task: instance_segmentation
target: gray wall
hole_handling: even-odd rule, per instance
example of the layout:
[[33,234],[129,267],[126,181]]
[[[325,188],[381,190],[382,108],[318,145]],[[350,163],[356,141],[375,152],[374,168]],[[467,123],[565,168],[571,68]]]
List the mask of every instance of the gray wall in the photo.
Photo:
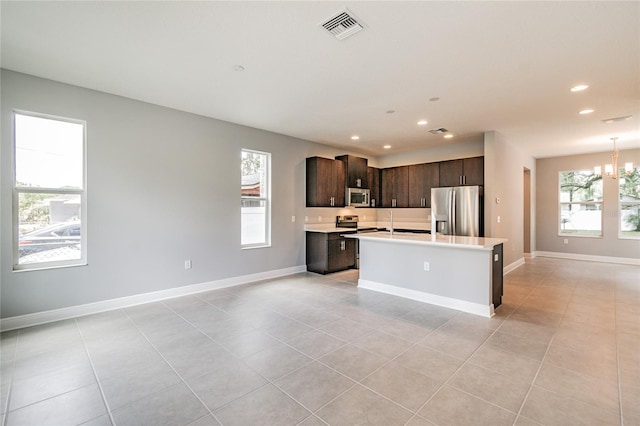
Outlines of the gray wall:
[[[535,184],[536,167],[534,158],[524,153],[515,145],[507,140],[501,133],[495,131],[485,132],[485,233],[487,237],[505,238],[509,240],[504,246],[504,263],[505,267],[520,261],[524,258],[525,225],[526,221],[524,209],[525,202],[524,179],[525,168],[530,171],[531,179],[531,193],[535,193],[536,189]],[[529,231],[531,247],[536,247],[536,242],[534,238],[536,217],[531,211],[535,211],[535,200],[531,200],[529,213],[531,229]]]
[[[8,71],[1,70],[1,121],[2,127],[0,212],[1,318],[72,306],[222,279],[304,265],[305,158],[314,155],[334,156],[348,152],[281,135]],[[88,192],[87,208],[88,220],[88,266],[35,271],[12,272],[12,227],[11,223],[12,175],[12,109],[17,109],[87,120]],[[240,250],[240,148],[249,148],[272,153],[273,221],[272,219],[272,248]],[[184,270],[185,259],[192,259],[194,269]]]
[[[592,169],[596,165],[601,165],[604,169],[604,163],[611,163],[611,152],[598,153],[539,159],[536,162],[537,177],[536,192],[537,205],[536,214],[537,219],[536,250],[551,252],[635,259],[640,259],[640,240],[618,239],[618,181],[610,178],[604,178],[603,190],[604,194],[603,207],[603,238],[594,238],[563,236],[558,236],[558,180],[560,171],[587,169]],[[640,149],[619,151],[619,165],[632,160],[635,166],[640,164]],[[566,237],[568,244],[563,244]]]

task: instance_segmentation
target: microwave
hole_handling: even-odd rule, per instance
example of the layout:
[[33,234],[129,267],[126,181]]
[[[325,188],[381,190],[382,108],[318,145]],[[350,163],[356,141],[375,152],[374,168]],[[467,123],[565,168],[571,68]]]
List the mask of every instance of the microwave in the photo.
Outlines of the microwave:
[[346,199],[346,205],[354,207],[369,207],[370,203],[370,189],[354,188],[347,188]]

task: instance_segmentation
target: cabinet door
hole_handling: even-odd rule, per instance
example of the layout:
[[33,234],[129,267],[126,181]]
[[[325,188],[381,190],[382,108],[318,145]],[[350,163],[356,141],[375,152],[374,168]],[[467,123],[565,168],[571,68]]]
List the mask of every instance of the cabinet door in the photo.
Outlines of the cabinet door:
[[409,206],[410,207],[425,207],[424,192],[424,185],[426,177],[426,164],[417,164],[408,166]]
[[424,175],[423,192],[423,196],[425,199],[425,207],[431,207],[431,189],[436,188],[440,186],[440,176],[439,172],[440,168],[438,163],[428,163],[424,165]]
[[392,201],[394,197],[394,192],[395,168],[388,168],[386,169],[382,169],[380,175],[381,182],[380,185],[381,189],[380,198],[380,207],[392,207]]
[[367,179],[368,187],[370,190],[370,205],[373,207],[380,207],[380,169],[372,167],[367,167]]
[[355,266],[355,240],[344,238],[338,239],[329,239],[328,244],[328,263],[327,268],[329,272],[333,272],[348,269]]
[[409,167],[407,166],[395,167],[394,180],[394,198],[396,199],[396,203],[394,207],[409,207]]
[[463,172],[465,177],[464,184],[467,185],[484,185],[484,157],[474,157],[472,158],[467,158],[463,159]]
[[367,184],[367,159],[350,155],[344,155],[342,156],[337,156],[336,160],[342,161],[346,166],[346,187],[355,188],[370,188]]
[[343,207],[345,204],[345,167],[343,162],[319,157],[311,157],[306,159],[306,203],[307,207]]
[[332,167],[332,176],[329,185],[332,191],[334,199],[333,207],[345,207],[346,187],[345,189],[346,181],[346,175],[345,177],[346,170],[345,163],[341,161],[333,160]]
[[463,172],[463,160],[461,159],[455,160],[443,161],[439,163],[439,186],[443,187],[458,186],[462,184],[461,179]]
[[381,207],[409,207],[409,166],[400,166],[381,170]]

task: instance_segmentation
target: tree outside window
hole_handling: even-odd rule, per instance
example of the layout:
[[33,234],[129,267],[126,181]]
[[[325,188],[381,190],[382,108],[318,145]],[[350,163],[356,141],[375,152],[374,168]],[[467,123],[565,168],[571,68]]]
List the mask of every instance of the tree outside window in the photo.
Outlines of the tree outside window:
[[560,235],[585,236],[602,236],[602,211],[603,193],[602,176],[596,175],[592,170],[577,170],[575,171],[561,171],[559,177],[559,198],[560,202],[559,231]]
[[640,239],[640,168],[635,168],[632,173],[624,176],[624,170],[620,169],[619,188],[619,234],[620,238],[625,238]]

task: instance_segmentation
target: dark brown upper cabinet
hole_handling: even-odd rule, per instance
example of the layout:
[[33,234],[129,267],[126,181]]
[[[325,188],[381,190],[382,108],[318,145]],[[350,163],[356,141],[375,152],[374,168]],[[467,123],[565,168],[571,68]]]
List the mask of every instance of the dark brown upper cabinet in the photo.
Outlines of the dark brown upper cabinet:
[[306,159],[306,207],[345,207],[345,162],[319,157],[311,157]]
[[367,167],[367,180],[370,191],[370,207],[380,207],[380,169],[372,167]]
[[439,162],[439,186],[444,187],[452,186],[475,185],[484,185],[484,157],[466,158]]
[[395,167],[382,169],[381,174],[381,207],[409,207],[409,166],[401,166],[399,167]]
[[439,163],[425,163],[408,166],[409,207],[422,208],[431,206],[431,188],[438,187],[440,183],[439,176]]
[[346,166],[346,186],[349,188],[361,188],[370,189],[367,180],[367,172],[368,160],[364,158],[358,157],[351,155],[344,155],[335,157],[336,160],[343,161]]

